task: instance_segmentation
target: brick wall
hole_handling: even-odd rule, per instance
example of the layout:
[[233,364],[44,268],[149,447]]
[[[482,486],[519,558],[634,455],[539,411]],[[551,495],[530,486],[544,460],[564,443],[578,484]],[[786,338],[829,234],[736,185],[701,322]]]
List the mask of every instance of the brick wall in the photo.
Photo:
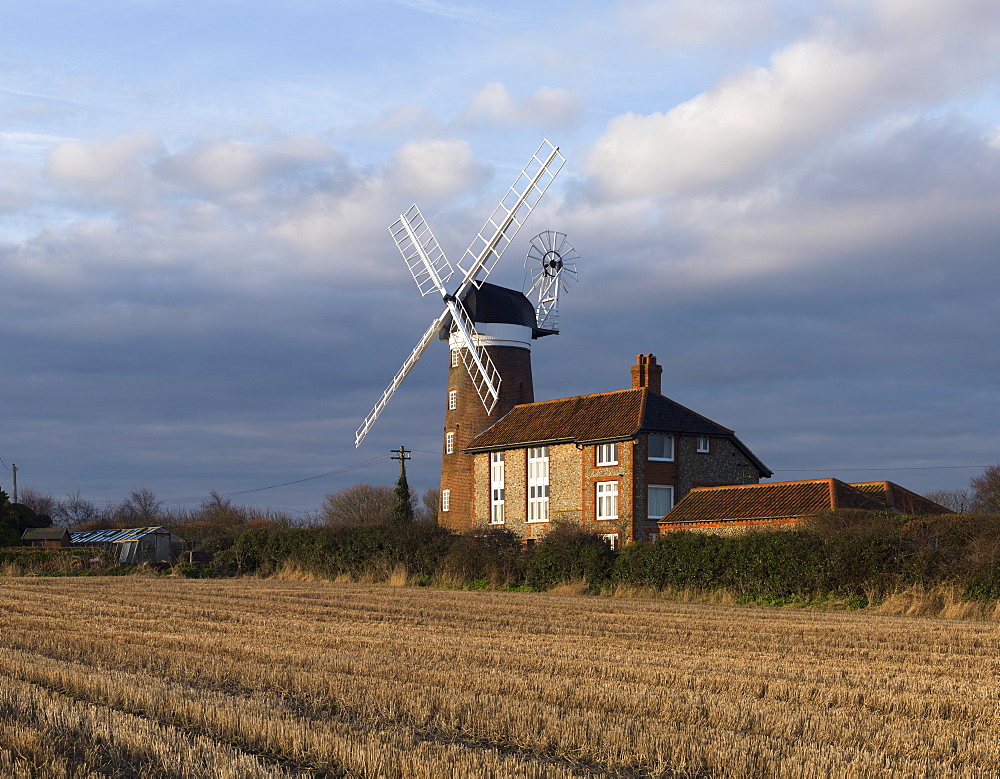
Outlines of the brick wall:
[[[477,482],[475,456],[462,453],[474,437],[508,413],[515,405],[533,402],[533,389],[530,354],[530,349],[506,346],[487,347],[487,351],[501,376],[500,396],[491,414],[487,413],[461,357],[453,367],[449,351],[448,384],[445,396],[445,422],[442,434],[442,453],[441,490],[450,490],[450,511],[439,513],[439,524],[451,530],[462,531],[478,525],[479,509],[474,502],[479,490],[476,483],[483,484],[482,491],[489,491],[488,464],[484,481]],[[448,432],[454,433],[453,454],[446,454],[445,442]],[[448,408],[448,391],[457,390],[457,408]]]
[[679,436],[676,442],[677,460],[677,493],[674,500],[679,502],[694,486],[716,486],[734,484],[753,484],[759,482],[759,472],[746,456],[729,440],[721,438],[710,438],[710,453],[697,453],[697,438],[693,436]]
[[[657,518],[648,518],[648,485],[674,486],[674,501],[678,501],[694,486],[754,483],[758,481],[757,471],[743,454],[727,439],[710,439],[710,453],[697,453],[697,436],[674,436],[674,461],[649,461],[648,456],[648,436],[641,436],[635,441],[618,442],[618,465],[596,466],[597,447],[592,445],[579,448],[574,444],[549,446],[550,522],[527,523],[527,449],[508,450],[505,454],[505,528],[527,539],[544,537],[552,521],[566,521],[578,524],[589,532],[617,535],[620,544],[645,540],[658,533]],[[474,456],[475,489],[473,514],[476,527],[490,526],[490,454],[483,453]],[[596,484],[603,481],[618,481],[618,520],[596,520]]]

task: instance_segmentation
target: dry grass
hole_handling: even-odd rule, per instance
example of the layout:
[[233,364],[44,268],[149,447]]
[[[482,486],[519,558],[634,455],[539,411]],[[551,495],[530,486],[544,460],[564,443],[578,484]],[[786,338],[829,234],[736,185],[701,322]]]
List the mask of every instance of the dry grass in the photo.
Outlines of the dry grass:
[[1000,663],[1000,627],[992,623],[785,609],[750,609],[619,597],[611,599],[552,594],[441,591],[327,582],[110,578],[104,579],[6,579],[0,592],[0,776],[370,776],[374,777],[646,775],[661,776],[994,776],[1000,773],[998,674]]

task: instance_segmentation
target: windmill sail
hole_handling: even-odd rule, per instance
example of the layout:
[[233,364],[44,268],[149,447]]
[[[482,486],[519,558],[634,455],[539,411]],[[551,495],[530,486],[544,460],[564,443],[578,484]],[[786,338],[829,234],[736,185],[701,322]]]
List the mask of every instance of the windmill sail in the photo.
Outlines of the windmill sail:
[[438,333],[452,314],[446,309],[439,317],[432,322],[379,399],[356,433],[356,448],[359,446],[390,399],[405,378],[426,350],[432,341],[436,339]]
[[458,264],[465,277],[456,297],[462,297],[469,283],[481,284],[488,276],[497,262],[537,203],[561,169],[566,160],[546,138],[539,147],[495,209]]
[[419,290],[424,297],[435,290],[445,295],[444,284],[453,276],[454,270],[415,203],[406,213],[402,215],[388,228]]

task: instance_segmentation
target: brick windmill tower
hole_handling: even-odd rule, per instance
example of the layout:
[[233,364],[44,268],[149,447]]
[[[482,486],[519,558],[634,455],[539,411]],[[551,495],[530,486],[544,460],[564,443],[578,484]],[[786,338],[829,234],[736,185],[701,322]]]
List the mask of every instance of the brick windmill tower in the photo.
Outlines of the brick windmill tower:
[[561,233],[544,232],[533,240],[528,262],[537,254],[540,271],[532,271],[532,292],[538,292],[538,305],[533,304],[524,293],[487,283],[486,278],[565,162],[557,147],[546,140],[538,148],[457,265],[461,280],[450,293],[446,286],[456,272],[444,254],[415,204],[389,228],[421,294],[439,293],[445,308],[431,323],[355,435],[358,447],[393,394],[435,338],[449,341],[448,389],[443,447],[441,524],[453,529],[472,527],[473,468],[471,457],[461,452],[468,442],[518,404],[533,401],[530,347],[532,339],[556,333],[558,292],[570,268],[572,252]]

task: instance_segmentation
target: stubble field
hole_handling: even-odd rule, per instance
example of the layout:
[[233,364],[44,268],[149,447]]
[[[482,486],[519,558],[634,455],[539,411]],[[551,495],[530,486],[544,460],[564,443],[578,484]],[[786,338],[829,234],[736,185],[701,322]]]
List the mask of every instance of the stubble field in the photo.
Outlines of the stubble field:
[[996,776],[1000,771],[1000,628],[995,624],[783,609],[759,609],[547,594],[444,591],[382,586],[255,580],[198,581],[156,578],[0,579],[0,776],[418,776]]

